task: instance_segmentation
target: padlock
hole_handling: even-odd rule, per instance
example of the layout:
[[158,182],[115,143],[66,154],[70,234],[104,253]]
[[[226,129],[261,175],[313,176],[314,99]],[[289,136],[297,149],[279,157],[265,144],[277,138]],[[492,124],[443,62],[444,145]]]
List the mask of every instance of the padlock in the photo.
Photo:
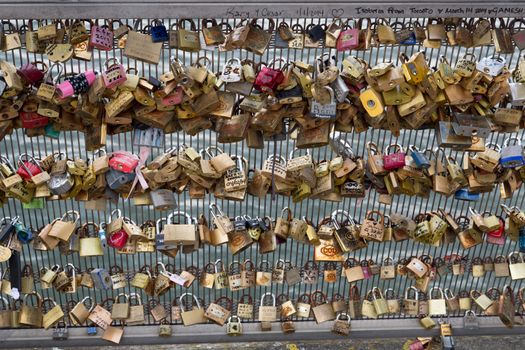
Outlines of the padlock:
[[[413,316],[417,316],[419,313],[419,294],[416,288],[414,287],[408,287],[405,291],[405,293],[403,303],[403,313],[406,315]],[[413,297],[410,297],[408,293],[412,291],[413,291]]]
[[[513,252],[509,254],[508,259],[508,263],[510,274],[512,280],[516,280],[525,278],[525,263],[521,253],[517,252]],[[517,258],[519,259],[514,260],[515,256],[519,257]]]
[[380,315],[388,314],[388,307],[386,299],[383,296],[382,292],[379,288],[375,287],[372,290],[372,296],[373,300],[372,302],[374,306],[377,316],[382,316]]
[[[429,293],[429,315],[431,316],[446,315],[447,313],[446,301],[445,296],[442,289],[438,287],[432,287]],[[434,295],[435,290],[439,291],[440,295],[436,298]]]
[[[403,149],[401,145],[397,144],[393,144],[386,147],[383,158],[383,165],[385,170],[389,171],[399,169],[405,166],[405,154]],[[392,154],[389,153],[390,148],[396,148],[396,152]]]
[[90,34],[89,45],[103,51],[110,51],[113,47],[114,35],[112,31],[106,26],[100,26],[97,21],[90,29],[91,33]]
[[[500,163],[502,167],[507,168],[512,168],[519,167],[525,165],[525,159],[523,153],[523,147],[521,144],[521,140],[516,137],[510,137],[505,140],[501,152]],[[509,145],[511,140],[515,141],[515,145]]]
[[470,296],[475,303],[477,305],[484,311],[490,307],[493,303],[493,299],[492,301],[487,295],[476,290],[472,290],[471,292],[470,290]]
[[221,80],[227,83],[238,82],[242,80],[242,66],[240,58],[232,58],[227,61],[224,66],[222,72],[221,76]]
[[125,83],[127,79],[126,72],[123,66],[118,59],[113,57],[106,60],[104,64],[105,69],[102,75],[104,83],[107,89],[112,89]]
[[159,336],[164,337],[171,337],[172,335],[172,328],[170,323],[165,319],[163,320],[162,320],[159,326]]
[[243,331],[241,320],[239,316],[233,315],[228,318],[228,319],[226,327],[226,334],[232,336],[237,336],[242,335]]
[[472,54],[465,54],[462,58],[458,60],[454,69],[454,72],[458,74],[460,76],[466,78],[470,77],[476,69],[476,57]]
[[423,169],[427,169],[430,168],[431,164],[429,160],[426,156],[425,153],[420,151],[416,146],[412,145],[408,147],[410,151],[410,155],[412,158],[417,168]]
[[337,103],[335,99],[334,88],[327,86],[321,87],[328,92],[330,99],[324,103],[315,99],[315,95],[311,101],[310,108],[310,114],[313,118],[326,119],[335,119],[336,115],[336,111]]
[[483,58],[478,61],[476,65],[476,69],[481,72],[486,73],[494,77],[495,77],[501,74],[506,64],[506,60],[502,57],[498,55],[499,56],[487,57]]
[[271,93],[284,81],[284,74],[282,69],[276,69],[275,66],[276,62],[284,62],[284,64],[288,64],[286,60],[282,58],[278,58],[271,61],[268,66],[262,67],[255,79],[253,87],[257,90],[262,92]]
[[[332,332],[341,335],[346,336],[350,333],[351,329],[351,317],[346,313],[343,312],[338,314],[332,328]],[[345,316],[346,320],[340,318]]]
[[56,340],[67,340],[68,338],[68,329],[67,325],[65,321],[60,321],[58,322],[57,322],[54,329],[53,330],[53,339]]
[[150,29],[151,41],[155,43],[168,41],[169,39],[168,33],[166,28],[160,19],[156,19],[151,22],[153,23],[152,24]]
[[379,117],[384,113],[384,108],[383,99],[380,93],[371,87],[369,87],[359,95],[359,98],[363,107],[364,107],[370,117],[374,118]]

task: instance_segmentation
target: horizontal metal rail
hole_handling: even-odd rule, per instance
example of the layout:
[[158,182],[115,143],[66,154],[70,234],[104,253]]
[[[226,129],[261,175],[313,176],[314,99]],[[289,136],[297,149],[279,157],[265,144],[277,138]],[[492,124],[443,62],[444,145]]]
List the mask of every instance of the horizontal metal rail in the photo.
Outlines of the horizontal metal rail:
[[505,1],[501,2],[481,1],[474,2],[445,0],[437,1],[315,1],[269,1],[261,2],[252,0],[248,1],[169,1],[165,0],[145,1],[114,0],[110,1],[97,0],[71,1],[3,1],[0,5],[0,19],[15,19],[30,18],[37,19],[60,18],[135,18],[139,15],[144,18],[224,18],[322,18],[345,17],[469,17],[523,17],[525,13],[525,4],[521,1]]
[[[352,329],[349,337],[343,337],[331,333],[333,322],[326,322],[319,325],[314,322],[295,322],[296,333],[284,334],[281,330],[279,322],[272,323],[272,331],[261,332],[259,324],[243,324],[243,336],[233,337],[226,335],[226,327],[221,327],[211,324],[187,327],[181,326],[172,326],[173,333],[171,337],[158,337],[158,326],[134,326],[126,327],[120,345],[184,344],[205,342],[210,343],[230,342],[281,341],[301,341],[325,339],[353,339],[396,338],[429,337],[439,335],[439,326],[431,330],[426,330],[421,327],[418,320],[414,319],[400,320],[367,320],[353,321],[351,325]],[[49,347],[54,346],[63,347],[108,345],[107,341],[100,339],[103,330],[99,328],[99,334],[95,336],[88,336],[85,328],[74,328],[69,330],[69,339],[62,341],[52,340],[52,330],[32,330],[24,329],[0,330],[0,341],[3,348],[28,347]],[[463,328],[463,318],[450,318],[454,336],[521,335],[524,330],[522,326],[517,326],[511,329],[504,327],[496,316],[479,318],[479,328],[472,330]],[[27,332],[31,332],[30,338]]]

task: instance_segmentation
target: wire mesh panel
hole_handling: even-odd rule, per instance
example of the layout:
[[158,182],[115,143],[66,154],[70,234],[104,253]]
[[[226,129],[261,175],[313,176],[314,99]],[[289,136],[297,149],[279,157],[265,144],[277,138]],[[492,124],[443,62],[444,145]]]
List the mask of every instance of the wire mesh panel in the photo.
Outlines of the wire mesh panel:
[[[395,196],[392,205],[380,204],[378,192],[368,190],[364,199],[343,198],[341,202],[331,202],[310,198],[295,204],[290,197],[271,194],[262,199],[251,196],[240,202],[216,199],[210,192],[204,199],[191,199],[187,191],[177,194],[178,208],[196,218],[202,212],[209,218],[208,204],[217,203],[230,218],[243,215],[278,218],[285,207],[290,207],[294,217],[305,217],[316,224],[337,209],[347,210],[357,222],[363,222],[367,211],[378,210],[384,213],[400,213],[409,217],[441,208],[455,216],[468,215],[469,205],[482,212],[501,213],[500,204],[523,206],[523,194],[521,189],[515,192],[510,199],[502,199],[497,187],[491,192],[482,194],[480,200],[474,203],[463,202],[432,192],[428,198],[401,195]],[[36,275],[42,268],[58,264],[62,266],[71,263],[81,271],[99,267],[107,269],[117,266],[124,270],[129,279],[144,265],[154,267],[159,262],[173,265],[178,272],[193,266],[200,268],[221,259],[226,268],[236,261],[243,262],[250,259],[257,268],[265,260],[273,268],[281,259],[303,269],[314,262],[314,250],[312,246],[290,240],[269,254],[261,255],[255,246],[233,257],[225,245],[218,247],[204,245],[197,251],[187,254],[180,253],[173,259],[158,253],[117,254],[114,249],[106,248],[104,256],[82,258],[77,254],[63,255],[57,250],[48,252],[35,250],[29,245],[23,246],[22,265],[31,264]],[[198,53],[188,53],[163,45],[160,64],[152,65],[124,56],[116,41],[112,51],[93,50],[91,61],[70,60],[64,64],[64,74],[82,72],[89,69],[104,71],[105,61],[115,56],[125,67],[134,68],[144,77],[158,77],[169,70],[170,56],[178,57],[186,66],[204,56],[210,60],[209,69],[219,73],[230,58],[237,58],[269,63],[276,58],[282,57],[289,61],[301,61],[313,64],[318,56],[324,53],[334,55],[339,64],[348,54],[356,55],[372,65],[390,60],[399,66],[399,53],[409,56],[423,48],[419,45],[402,46],[396,45],[373,47],[365,51],[342,52],[322,46],[297,50],[274,47],[274,35],[268,49],[261,57],[243,50],[220,52],[216,48],[206,47]],[[473,290],[485,291],[492,286],[501,289],[506,283],[518,290],[521,282],[486,274],[484,278],[474,278],[469,270],[473,258],[505,256],[516,249],[516,243],[508,239],[503,246],[484,243],[467,251],[462,249],[458,241],[449,245],[429,246],[410,240],[399,242],[369,242],[367,247],[349,255],[359,260],[369,260],[381,264],[386,258],[399,259],[414,256],[429,255],[433,257],[462,256],[468,261],[465,274],[440,277],[431,283],[444,289],[449,288],[456,293]],[[112,210],[121,209],[123,215],[139,223],[164,217],[169,213],[154,210],[150,207],[133,205],[131,200],[119,199],[118,204],[108,202],[106,210],[88,210],[83,202],[70,200],[48,201],[43,209],[24,209],[18,201],[11,199],[0,209],[2,217],[20,216],[22,222],[37,230],[69,210],[78,210],[81,215],[81,223],[92,222],[99,223],[108,221]],[[202,299],[206,306],[223,295],[234,301],[234,311],[243,294],[250,293],[256,305],[264,293],[271,292],[278,296],[283,294],[295,301],[303,294],[322,290],[330,300],[337,293],[348,299],[350,288],[338,263],[336,283],[327,283],[323,277],[324,263],[318,263],[319,275],[317,284],[277,284],[233,292],[226,289],[219,290],[202,288],[196,281],[189,289],[176,285],[158,299],[167,307],[184,292],[190,292]],[[287,157],[297,144],[294,133],[287,134],[282,140],[266,139],[263,151],[248,148],[245,143],[219,144],[214,131],[207,130],[192,137],[180,132],[167,134],[163,148],[179,147],[184,144],[199,150],[211,146],[220,146],[225,152],[242,156],[247,160],[249,169],[260,169],[269,155],[276,154]],[[0,143],[0,153],[12,160],[25,153],[41,157],[63,151],[68,159],[93,157],[92,153],[86,151],[84,134],[76,131],[63,131],[57,139],[41,137],[27,137],[22,129],[18,129]],[[413,145],[421,149],[434,149],[437,145],[435,130],[403,130],[398,138],[387,130],[370,129],[361,133],[341,133],[342,137],[350,143],[355,154],[366,158],[366,142],[373,141],[383,149],[390,144]],[[437,49],[425,49],[431,67],[437,66],[442,55],[453,65],[468,52],[479,58],[496,56],[493,45],[467,49],[444,45]],[[44,297],[49,297],[65,306],[88,295],[99,302],[114,295],[113,291],[80,288],[76,294],[59,293],[52,288],[42,290],[38,288]],[[399,276],[391,280],[380,280],[378,274],[356,283],[363,296],[374,287],[384,290],[392,287],[399,295],[415,282],[410,278]],[[108,136],[106,148],[109,152],[123,150],[138,154],[140,149],[133,141],[132,132]],[[306,28],[311,24],[328,25],[333,19],[286,18],[276,20],[260,19],[257,23],[267,29],[284,21],[292,28]],[[2,58],[18,67],[27,62],[46,61],[45,55],[29,53],[24,48],[2,53]],[[122,19],[118,25],[127,25],[140,31],[152,24],[153,19]],[[329,146],[309,150],[315,162],[333,158],[334,154]],[[520,53],[517,49],[513,54],[502,55],[511,69],[516,66]],[[501,144],[510,135],[496,132],[485,141]],[[146,305],[151,298],[129,284],[119,292],[140,293]],[[217,21],[235,28],[242,20],[218,17]],[[390,23],[399,23],[404,26],[414,22],[415,18],[390,18]],[[11,21],[17,29],[31,27],[30,20]],[[459,161],[467,154],[446,150]],[[168,29],[176,22],[171,19],[161,19]],[[198,31],[202,30],[201,19],[193,19]],[[420,18],[416,22],[425,27],[428,19]],[[155,149],[149,160],[153,158],[164,149]],[[148,312],[147,323],[156,323]],[[360,22],[350,20],[351,26],[358,26]],[[516,135],[521,139],[524,133],[521,129]],[[513,19],[505,17],[504,21],[507,25]],[[341,134],[333,130],[332,137]],[[406,317],[400,315],[384,317]]]

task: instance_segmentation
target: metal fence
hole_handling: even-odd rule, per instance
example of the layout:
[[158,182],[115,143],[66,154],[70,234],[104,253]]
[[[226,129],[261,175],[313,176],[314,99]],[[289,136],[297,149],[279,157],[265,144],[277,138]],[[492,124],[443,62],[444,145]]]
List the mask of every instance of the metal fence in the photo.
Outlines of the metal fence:
[[[395,196],[391,206],[378,203],[378,195],[374,190],[368,191],[364,200],[346,198],[339,203],[308,199],[295,205],[288,197],[268,195],[264,200],[249,196],[242,202],[216,200],[211,194],[202,200],[190,199],[187,192],[177,195],[180,209],[194,216],[204,212],[209,218],[208,205],[217,202],[230,217],[241,215],[279,217],[282,208],[290,207],[294,216],[305,216],[316,223],[336,209],[347,209],[358,221],[362,221],[367,211],[374,209],[387,213],[401,213],[414,218],[417,213],[443,208],[455,216],[467,214],[469,204],[480,211],[501,212],[499,203],[524,207],[522,188],[508,200],[501,199],[497,188],[490,193],[484,193],[476,203],[470,204],[432,193],[428,199],[401,195]],[[250,258],[257,267],[262,260],[268,260],[273,267],[280,258],[300,267],[313,260],[313,247],[292,241],[279,245],[274,253],[263,256],[257,254],[256,248],[251,248],[233,258],[224,247],[205,246],[191,254],[178,254],[176,258],[168,258],[159,253],[116,254],[115,250],[107,248],[103,257],[82,258],[77,255],[63,256],[57,250],[50,252],[35,251],[28,245],[23,247],[22,264],[31,264],[36,276],[41,268],[57,264],[64,266],[70,262],[83,271],[92,267],[110,268],[115,265],[122,267],[130,277],[144,265],[154,266],[158,262],[171,263],[178,271],[193,265],[202,269],[206,263],[221,259],[227,267],[233,260],[244,261]],[[175,55],[185,64],[194,63],[199,56],[210,58],[213,71],[220,71],[227,60],[233,57],[268,62],[277,57],[311,63],[324,52],[331,52],[340,63],[346,54],[356,55],[372,63],[391,61],[398,63],[398,53],[405,52],[408,56],[424,48],[417,46],[382,46],[363,51],[343,53],[321,47],[298,50],[276,48],[272,41],[269,48],[262,57],[240,50],[225,52],[207,48],[198,53],[187,53],[164,46],[160,65],[151,65],[125,57],[118,47],[108,52],[94,50],[92,62],[72,60],[65,64],[66,72],[81,72],[87,69],[102,71],[105,59],[116,57],[127,67],[134,67],[144,76],[157,76],[169,70],[169,57]],[[494,273],[488,273],[482,278],[475,278],[469,273],[470,263],[474,257],[505,255],[515,250],[517,244],[507,239],[506,245],[501,246],[485,243],[467,251],[458,243],[433,247],[409,240],[400,242],[369,243],[368,247],[355,253],[356,260],[370,259],[379,264],[388,256],[396,260],[409,256],[427,254],[437,258],[456,254],[466,257],[469,262],[464,275],[440,277],[432,284],[444,288],[449,288],[456,293],[465,290],[484,290],[509,284],[517,291],[521,286],[519,281],[513,282],[508,278],[495,278]],[[106,211],[86,210],[82,202],[67,200],[47,202],[44,209],[23,209],[20,203],[11,199],[0,210],[1,216],[20,215],[22,222],[36,229],[41,227],[71,209],[81,212],[81,222],[93,221],[98,222],[107,221],[110,211],[116,208],[122,209],[123,215],[140,223],[149,219],[156,220],[168,214],[120,200],[118,205],[108,204]],[[248,291],[238,291],[203,289],[197,281],[188,289],[177,286],[159,298],[168,307],[175,298],[185,292],[191,292],[204,300],[206,305],[221,296],[227,296],[236,303],[244,293],[251,293],[256,306],[262,293],[287,294],[291,300],[296,300],[301,294],[321,290],[330,298],[337,293],[348,299],[350,286],[342,276],[333,284],[325,283],[321,264],[318,284],[310,285],[300,284],[293,286],[275,284],[270,287],[255,287]],[[29,138],[19,129],[0,143],[0,154],[16,159],[22,152],[42,156],[60,151],[65,152],[68,158],[80,157],[86,159],[92,155],[84,149],[84,137],[82,133],[65,131],[56,140],[42,137]],[[213,145],[219,145],[228,153],[243,155],[248,161],[251,168],[261,168],[268,155],[274,153],[286,155],[294,148],[295,140],[290,137],[283,141],[266,141],[264,150],[250,149],[243,143],[223,145],[218,144],[214,133],[208,130],[193,137],[180,133],[166,135],[166,147],[185,145],[199,149]],[[404,131],[397,138],[388,131],[371,129],[363,133],[342,134],[351,144],[355,153],[364,156],[366,141],[373,141],[382,147],[392,143],[411,144],[423,149],[437,147],[434,130]],[[425,49],[433,67],[437,65],[440,55],[447,56],[452,65],[466,53],[473,53],[479,58],[495,55],[493,45],[468,49],[444,45],[439,49]],[[40,290],[37,277],[37,289],[44,297],[48,296],[65,306],[72,300],[79,301],[84,295],[89,295],[99,302],[114,295],[111,291],[80,288],[77,294],[61,294],[52,289]],[[391,288],[401,293],[414,282],[410,278],[398,276],[395,280],[379,280],[379,275],[356,283],[362,294],[376,286],[382,289]],[[138,154],[138,147],[132,144],[131,133],[108,136],[107,151],[126,150]],[[29,53],[24,49],[2,53],[2,58],[18,66],[25,62],[45,60],[41,55]],[[304,28],[311,23],[328,24],[332,19],[283,18],[289,25],[300,24]],[[329,147],[311,150],[314,161],[331,158],[333,154]],[[509,134],[493,133],[487,141],[501,144]],[[121,21],[139,29],[148,24],[150,20],[129,20]],[[521,53],[504,56],[509,67],[515,66]],[[391,18],[390,22],[408,23],[415,18]],[[233,28],[241,20],[224,18],[216,21],[227,21]],[[18,28],[28,24],[28,20],[11,21]],[[141,292],[128,285],[122,292]],[[164,19],[164,23],[169,29],[174,20]],[[418,22],[424,26],[427,20],[419,17]],[[452,151],[457,160],[464,155]],[[152,317],[147,316],[147,323],[154,324]],[[150,299],[142,293],[144,304]],[[195,18],[199,31],[202,24]],[[405,316],[395,315],[385,317],[396,318]],[[263,20],[264,26],[268,27],[268,20]],[[523,130],[517,136],[523,138]]]

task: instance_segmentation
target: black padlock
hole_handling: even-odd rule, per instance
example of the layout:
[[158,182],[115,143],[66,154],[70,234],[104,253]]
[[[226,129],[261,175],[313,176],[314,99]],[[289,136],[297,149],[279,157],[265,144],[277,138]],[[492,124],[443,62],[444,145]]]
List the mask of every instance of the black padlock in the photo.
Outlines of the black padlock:
[[155,90],[159,89],[162,85],[162,82],[155,77],[153,76],[149,76],[148,81],[154,88]]
[[234,223],[234,227],[236,231],[245,231],[247,228],[247,223],[246,219],[242,216],[236,216],[235,219]]
[[19,221],[19,217],[17,216],[13,218],[7,217],[3,218],[0,222],[1,227],[0,234],[0,243],[3,243],[11,237],[11,235],[15,230],[15,224]]
[[325,36],[325,31],[323,27],[319,24],[317,24],[307,29],[307,34],[311,39],[313,42],[317,42],[324,38]]

